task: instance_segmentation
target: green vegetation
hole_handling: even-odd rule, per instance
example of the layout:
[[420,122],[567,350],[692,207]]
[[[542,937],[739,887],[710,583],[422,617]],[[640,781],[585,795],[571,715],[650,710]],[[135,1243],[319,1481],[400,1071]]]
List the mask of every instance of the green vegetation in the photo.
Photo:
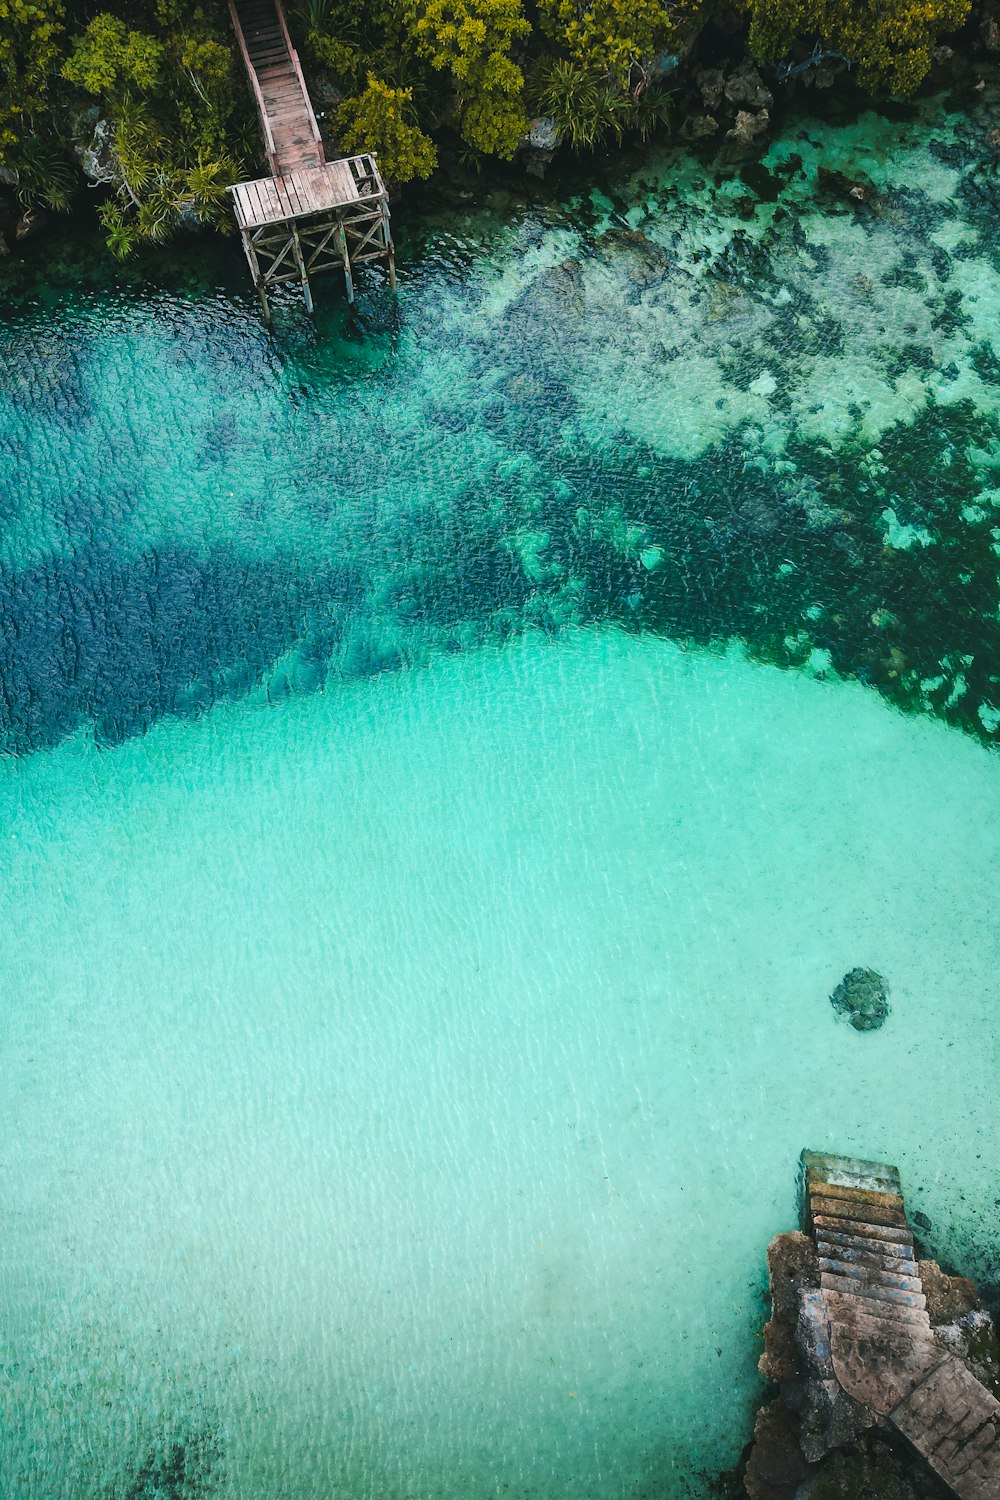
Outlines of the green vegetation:
[[815,37],[826,47],[840,52],[857,64],[859,82],[866,90],[904,95],[914,92],[929,71],[937,37],[962,25],[970,14],[972,0],[883,0],[875,6],[859,0],[740,0],[741,7],[750,15],[749,46],[758,61],[773,61],[785,55],[797,37]]
[[415,124],[411,89],[393,88],[369,73],[365,90],[355,97],[345,99],[335,114],[334,125],[341,145],[348,154],[368,149],[377,151],[381,169],[389,180],[399,182],[429,177],[437,164],[437,153],[429,137]]
[[91,10],[90,16],[74,22],[64,5],[53,0],[0,0],[0,164],[16,173],[20,201],[65,210],[77,179],[69,148],[89,145],[97,121],[105,121],[103,169],[113,192],[99,209],[113,250],[123,256],[138,240],[161,240],[183,220],[229,227],[225,187],[238,179],[255,150],[252,115],[236,71],[226,7],[187,0],[158,0]]
[[[662,63],[711,19],[719,0],[375,0],[290,0],[290,20],[308,72],[325,89],[327,130],[343,151],[377,150],[385,177],[397,184],[431,175],[437,161],[437,141],[451,135],[470,159],[513,157],[534,116],[548,116],[561,139],[578,152],[670,126],[671,94]],[[76,163],[85,150],[109,187],[100,211],[113,251],[124,256],[137,242],[161,239],[182,223],[230,226],[226,186],[263,167],[257,124],[236,52],[226,0],[94,0],[69,6],[62,0],[0,0],[0,169],[22,205],[66,209],[80,179]],[[968,0],[791,0],[734,0],[746,17],[748,49],[761,65],[803,55],[816,43],[850,58],[863,89],[907,94],[925,78],[937,39],[966,20],[973,0]]]

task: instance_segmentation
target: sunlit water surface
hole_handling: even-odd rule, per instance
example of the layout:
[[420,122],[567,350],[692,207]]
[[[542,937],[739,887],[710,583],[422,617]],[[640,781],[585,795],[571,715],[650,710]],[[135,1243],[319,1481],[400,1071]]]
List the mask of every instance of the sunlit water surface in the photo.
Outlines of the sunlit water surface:
[[[704,1497],[750,1435],[767,1238],[796,1221],[795,1161],[805,1145],[895,1160],[931,1252],[995,1284],[1000,813],[997,550],[1000,545],[1000,272],[991,96],[969,115],[938,101],[895,118],[790,127],[744,176],[661,151],[618,164],[598,186],[401,210],[399,299],[373,283],[352,313],[325,283],[314,323],[288,298],[265,335],[235,252],[199,248],[112,275],[69,243],[35,271],[6,270],[11,312],[0,334],[0,892],[0,1214],[0,1489],[14,1500],[237,1496],[252,1500]],[[829,991],[857,963],[886,974],[893,1013],[880,1033],[860,1036],[833,1016]],[[820,162],[870,183],[863,206],[817,181]]]

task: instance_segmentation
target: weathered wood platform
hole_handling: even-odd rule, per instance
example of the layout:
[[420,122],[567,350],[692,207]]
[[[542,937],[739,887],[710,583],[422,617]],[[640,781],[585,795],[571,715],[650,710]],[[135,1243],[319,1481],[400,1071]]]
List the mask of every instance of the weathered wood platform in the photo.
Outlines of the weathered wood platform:
[[834,1373],[844,1392],[893,1424],[961,1500],[1000,1500],[1000,1404],[963,1364],[935,1341],[928,1316],[897,1169],[882,1164],[805,1151],[803,1158],[806,1216],[819,1258],[820,1289],[806,1294],[813,1303],[809,1314],[827,1320]]
[[326,162],[321,136],[280,0],[229,0],[231,15],[259,117],[272,176],[238,184],[230,190],[244,248],[266,318],[271,319],[267,290],[284,282],[300,280],[307,309],[313,311],[309,274],[336,266],[343,269],[349,300],[353,300],[352,264],[381,258],[388,262],[390,285],[395,286],[394,250],[391,236],[387,194],[373,152]]

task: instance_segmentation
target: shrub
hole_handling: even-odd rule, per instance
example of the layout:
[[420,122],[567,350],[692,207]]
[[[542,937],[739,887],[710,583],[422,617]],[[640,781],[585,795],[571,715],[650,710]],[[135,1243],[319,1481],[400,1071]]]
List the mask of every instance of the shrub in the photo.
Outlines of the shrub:
[[960,27],[969,15],[972,0],[884,0],[876,7],[859,0],[740,0],[741,7],[750,15],[749,46],[759,62],[772,61],[785,56],[797,38],[814,38],[856,63],[860,85],[872,92],[884,90],[901,95],[910,94],[918,87],[930,68],[934,46],[941,33]]
[[366,88],[360,95],[346,100],[335,110],[334,123],[342,148],[348,153],[374,151],[378,155],[380,171],[387,181],[402,183],[417,178],[428,178],[437,164],[436,151],[430,139],[412,119],[412,93],[411,89],[393,88],[369,73]]

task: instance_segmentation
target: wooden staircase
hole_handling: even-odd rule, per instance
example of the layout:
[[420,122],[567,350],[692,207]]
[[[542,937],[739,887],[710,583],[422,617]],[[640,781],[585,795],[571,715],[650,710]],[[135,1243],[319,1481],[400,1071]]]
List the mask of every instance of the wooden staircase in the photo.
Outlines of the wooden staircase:
[[936,1343],[928,1315],[897,1169],[882,1164],[805,1151],[803,1161],[807,1219],[816,1244],[820,1274],[820,1292],[805,1294],[826,1314],[834,1374],[847,1394],[889,1421],[904,1435],[960,1500],[1000,1500],[1000,1403],[959,1360]]
[[322,165],[325,158],[320,132],[305,84],[297,53],[292,43],[281,0],[229,0],[231,14],[260,118],[271,170],[274,176],[282,176],[301,169]]

